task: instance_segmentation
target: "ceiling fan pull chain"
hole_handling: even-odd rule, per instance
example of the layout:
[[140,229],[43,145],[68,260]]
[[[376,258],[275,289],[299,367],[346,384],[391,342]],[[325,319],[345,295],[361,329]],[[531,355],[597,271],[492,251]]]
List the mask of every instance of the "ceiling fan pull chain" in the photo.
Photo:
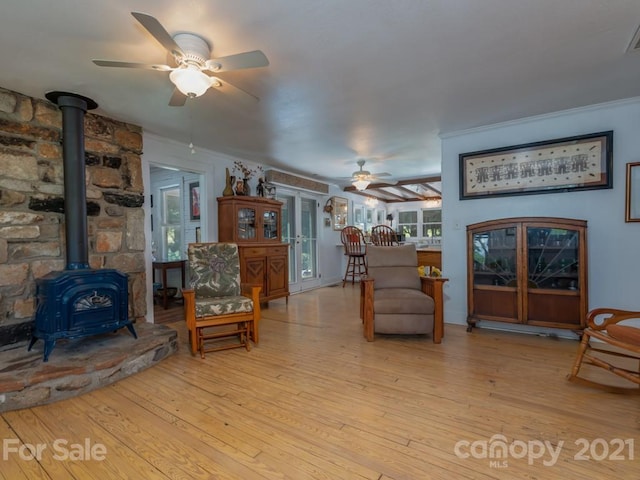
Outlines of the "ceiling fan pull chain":
[[190,134],[190,142],[189,144],[190,152],[192,155],[196,153],[193,142],[193,108],[192,103],[194,102],[187,102],[189,103],[188,107],[189,111]]

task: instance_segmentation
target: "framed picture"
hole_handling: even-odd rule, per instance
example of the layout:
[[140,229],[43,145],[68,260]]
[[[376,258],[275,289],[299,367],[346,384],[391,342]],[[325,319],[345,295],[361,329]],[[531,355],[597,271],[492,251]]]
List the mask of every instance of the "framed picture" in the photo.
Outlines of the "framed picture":
[[342,230],[348,223],[347,216],[348,218],[348,203],[347,199],[340,197],[332,197],[332,214],[331,212],[332,220],[333,230]]
[[200,201],[199,186],[199,182],[189,183],[189,191],[190,213],[190,220],[200,220]]
[[459,154],[460,172],[460,200],[498,196],[564,192],[578,190],[601,189],[612,188],[612,164],[613,130],[598,133],[519,145],[469,153]]
[[640,222],[640,162],[628,163],[626,171],[626,214],[625,218],[626,222]]
[[200,243],[202,241],[201,236],[201,227],[196,227],[195,230],[195,241],[196,243]]

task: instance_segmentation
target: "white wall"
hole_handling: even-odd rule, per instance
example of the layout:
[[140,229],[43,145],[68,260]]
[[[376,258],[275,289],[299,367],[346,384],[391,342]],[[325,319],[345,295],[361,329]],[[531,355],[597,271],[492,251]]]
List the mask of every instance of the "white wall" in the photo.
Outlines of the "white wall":
[[[152,192],[148,165],[153,164],[176,168],[183,171],[196,173],[202,175],[200,184],[201,204],[201,224],[203,241],[217,239],[217,207],[216,196],[220,195],[225,185],[225,167],[233,167],[233,159],[217,153],[197,148],[193,155],[187,145],[165,139],[148,133],[143,133],[143,145],[144,153],[142,157],[143,174],[145,193],[145,237],[147,241],[146,257],[147,285],[147,305],[153,305],[151,242],[152,236],[150,220],[151,213],[149,196]],[[153,309],[149,309],[146,320],[152,321]]]
[[[552,216],[587,220],[589,308],[608,306],[640,310],[640,295],[638,275],[640,271],[640,223],[625,223],[625,163],[640,161],[640,98],[571,110],[443,136],[442,145],[443,235],[443,273],[451,280],[446,284],[445,323],[466,324],[467,306],[466,265],[466,225],[486,220],[522,216]],[[475,199],[459,201],[459,154],[463,153],[604,131],[613,130],[613,189]]]
[[[225,167],[233,174],[233,161],[240,160],[252,169],[255,165],[242,159],[195,147],[195,154],[191,154],[187,145],[144,132],[143,141],[144,148],[143,163],[143,170],[145,189],[145,236],[147,240],[147,278],[148,304],[152,305],[151,244],[151,238],[149,198],[151,182],[149,175],[149,165],[153,164],[177,168],[179,170],[201,174],[203,179],[201,183],[201,220],[203,241],[216,241],[218,220],[217,213],[217,197],[222,195],[226,182]],[[362,199],[362,197],[344,192],[332,185],[329,190],[329,194],[321,197],[318,213],[319,224],[319,271],[322,285],[330,285],[340,281],[344,273],[343,250],[337,246],[340,242],[340,232],[324,226],[324,219],[327,215],[322,210],[326,201],[332,196],[339,196],[354,200]],[[251,188],[255,188],[255,181]]]

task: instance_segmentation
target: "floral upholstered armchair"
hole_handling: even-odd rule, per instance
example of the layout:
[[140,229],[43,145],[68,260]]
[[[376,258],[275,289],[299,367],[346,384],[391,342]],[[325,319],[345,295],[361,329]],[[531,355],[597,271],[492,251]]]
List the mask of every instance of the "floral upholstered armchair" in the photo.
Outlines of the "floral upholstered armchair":
[[[200,352],[203,359],[205,352],[244,346],[249,351],[251,347],[250,340],[257,344],[259,340],[258,334],[260,314],[259,294],[261,287],[241,285],[239,255],[237,245],[232,243],[193,243],[188,245],[188,256],[190,271],[190,289],[184,289],[184,300],[185,318],[189,334],[189,341],[192,353]],[[230,342],[222,340],[231,337],[237,337],[239,342]]]

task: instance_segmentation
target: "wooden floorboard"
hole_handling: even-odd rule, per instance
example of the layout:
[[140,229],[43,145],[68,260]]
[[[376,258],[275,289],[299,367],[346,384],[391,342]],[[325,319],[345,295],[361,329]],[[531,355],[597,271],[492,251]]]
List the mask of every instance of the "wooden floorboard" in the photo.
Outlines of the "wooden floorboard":
[[[0,417],[0,435],[3,439],[0,478],[102,479],[119,478],[180,479],[323,479],[332,480],[469,479],[640,478],[640,404],[638,397],[615,395],[566,382],[578,345],[577,341],[477,329],[468,334],[463,326],[446,325],[444,343],[435,345],[425,336],[381,336],[371,343],[365,342],[358,313],[358,286],[324,288],[273,302],[263,310],[260,343],[249,352],[239,349],[210,353],[203,360],[189,353],[181,306],[175,303],[167,310],[155,306],[157,319],[179,330],[180,351],[157,365],[95,392],[46,406],[4,413]],[[475,457],[481,456],[483,445],[500,438],[516,449],[505,458],[463,458],[454,452],[458,441],[476,442]],[[86,443],[103,445],[107,453],[102,461],[86,459],[78,452]],[[556,463],[547,450],[541,458],[516,457],[546,442],[559,452]],[[25,445],[45,445],[40,458],[29,458]],[[592,449],[585,452],[604,459],[578,460],[576,456],[584,444]],[[74,446],[75,457],[61,459],[65,449]],[[619,442],[624,442],[617,461],[610,459]],[[473,451],[466,446],[463,455]]]

